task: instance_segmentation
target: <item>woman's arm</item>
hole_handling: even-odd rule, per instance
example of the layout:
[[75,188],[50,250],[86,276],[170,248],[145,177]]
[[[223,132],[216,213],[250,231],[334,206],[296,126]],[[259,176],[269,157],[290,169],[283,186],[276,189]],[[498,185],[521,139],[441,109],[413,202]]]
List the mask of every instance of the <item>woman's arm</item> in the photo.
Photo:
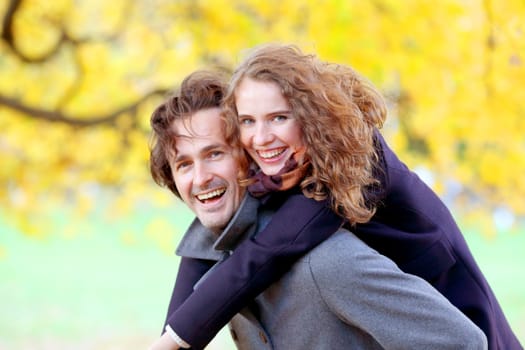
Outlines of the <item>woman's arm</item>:
[[259,294],[282,276],[296,260],[335,232],[342,224],[343,220],[330,210],[326,202],[321,202],[306,198],[302,193],[292,193],[263,230],[257,234],[257,238],[247,239],[236,248],[232,255],[216,268],[186,300],[178,309],[169,315],[168,322],[172,329],[195,349],[203,348],[230,319]]
[[212,261],[182,257],[180,261],[176,279],[169,304],[165,322],[163,328],[163,333],[169,316],[193,293],[194,286],[199,280],[216,262]]
[[[197,282],[209,269],[215,262],[213,261],[189,258],[182,257],[180,262],[175,284],[172,293],[168,309],[167,317],[183,303],[193,291],[193,287]],[[179,349],[179,345],[174,339],[173,335],[166,331],[167,318],[161,333],[161,337],[156,340],[148,349],[151,350],[174,350]]]

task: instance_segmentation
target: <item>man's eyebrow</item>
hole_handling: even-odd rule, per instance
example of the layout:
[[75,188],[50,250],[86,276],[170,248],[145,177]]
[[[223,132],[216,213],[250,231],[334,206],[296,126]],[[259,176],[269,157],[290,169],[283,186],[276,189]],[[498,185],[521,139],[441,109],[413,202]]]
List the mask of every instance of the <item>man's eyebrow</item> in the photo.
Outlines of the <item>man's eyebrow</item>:
[[224,143],[214,143],[216,144],[212,144],[205,147],[201,150],[201,153],[207,153],[213,150],[225,148],[228,146]]
[[[218,149],[224,149],[228,148],[228,145],[224,143],[216,143],[207,146],[200,150],[199,154],[205,154],[211,151]],[[177,155],[174,159],[175,163],[183,161],[190,157],[186,156],[188,155],[181,154],[177,154]]]
[[188,157],[185,155],[177,154],[173,161],[174,163],[178,163],[183,161],[187,159]]

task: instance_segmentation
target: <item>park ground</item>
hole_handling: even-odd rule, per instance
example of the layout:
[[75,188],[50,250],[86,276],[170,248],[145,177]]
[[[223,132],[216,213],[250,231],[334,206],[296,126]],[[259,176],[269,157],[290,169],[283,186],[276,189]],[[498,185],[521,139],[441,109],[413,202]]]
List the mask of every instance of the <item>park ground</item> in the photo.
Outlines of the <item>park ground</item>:
[[[177,260],[170,249],[163,248],[147,237],[124,238],[114,232],[81,232],[72,236],[65,236],[60,234],[37,238],[25,236],[0,224],[0,350],[59,350],[63,349],[90,350],[116,350],[145,349],[159,335],[177,267]],[[521,278],[525,264],[525,231],[516,230],[488,237],[476,232],[466,232],[465,235],[477,260],[494,290],[513,328],[521,342],[525,344],[525,279]],[[209,346],[209,350],[225,350],[234,348],[228,336],[227,330],[223,330]],[[178,238],[174,236],[173,247]]]

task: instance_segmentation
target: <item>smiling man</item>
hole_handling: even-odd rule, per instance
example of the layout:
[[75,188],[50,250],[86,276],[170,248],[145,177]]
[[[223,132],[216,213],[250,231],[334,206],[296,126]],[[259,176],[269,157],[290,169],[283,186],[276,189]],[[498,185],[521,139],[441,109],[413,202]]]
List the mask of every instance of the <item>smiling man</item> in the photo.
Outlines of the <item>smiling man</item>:
[[232,217],[239,206],[245,191],[237,185],[238,168],[237,161],[234,157],[230,146],[226,144],[223,134],[223,127],[220,115],[220,108],[214,107],[197,111],[192,117],[173,121],[172,125],[174,145],[173,153],[170,162],[174,182],[181,198],[200,220],[201,224],[216,233],[220,233]]
[[[259,295],[254,295],[254,302],[232,318],[229,324],[233,339],[239,349],[471,349],[486,349],[486,339],[481,330],[426,282],[418,277],[403,273],[392,261],[376,252],[347,230],[339,229],[335,234],[298,260],[284,276]],[[196,72],[184,80],[178,93],[168,99],[154,111],[151,122],[155,134],[151,153],[151,172],[156,182],[167,187],[187,204],[197,217],[188,229],[176,251],[181,257],[178,274],[169,307],[164,334],[151,345],[150,350],[165,350],[185,348],[203,349],[209,340],[198,335],[200,327],[187,320],[176,319],[173,314],[195,294],[204,291],[206,283],[225,270],[234,276],[229,280],[221,280],[214,290],[205,290],[211,302],[218,289],[229,289],[231,280],[246,280],[250,266],[260,266],[264,271],[265,247],[256,241],[265,235],[264,228],[276,210],[282,210],[282,198],[280,194],[261,202],[247,194],[237,181],[245,176],[247,163],[240,148],[232,147],[223,136],[224,127],[220,112],[220,105],[226,86],[219,77],[211,73]],[[179,326],[185,322],[196,330],[194,334]],[[244,256],[249,266],[231,264],[242,260]],[[291,192],[281,195],[291,197],[304,195]]]

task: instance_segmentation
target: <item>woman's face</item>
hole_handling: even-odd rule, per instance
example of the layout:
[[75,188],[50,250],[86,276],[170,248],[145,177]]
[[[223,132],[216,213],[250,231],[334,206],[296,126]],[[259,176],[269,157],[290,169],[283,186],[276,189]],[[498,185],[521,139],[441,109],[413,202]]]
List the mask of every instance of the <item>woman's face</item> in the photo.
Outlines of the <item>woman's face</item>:
[[240,130],[240,139],[245,149],[266,175],[275,175],[282,169],[288,159],[296,152],[304,148],[303,135],[299,122],[293,115],[291,109],[280,88],[276,83],[267,81],[260,81],[249,78],[244,78],[235,91],[235,98]]

